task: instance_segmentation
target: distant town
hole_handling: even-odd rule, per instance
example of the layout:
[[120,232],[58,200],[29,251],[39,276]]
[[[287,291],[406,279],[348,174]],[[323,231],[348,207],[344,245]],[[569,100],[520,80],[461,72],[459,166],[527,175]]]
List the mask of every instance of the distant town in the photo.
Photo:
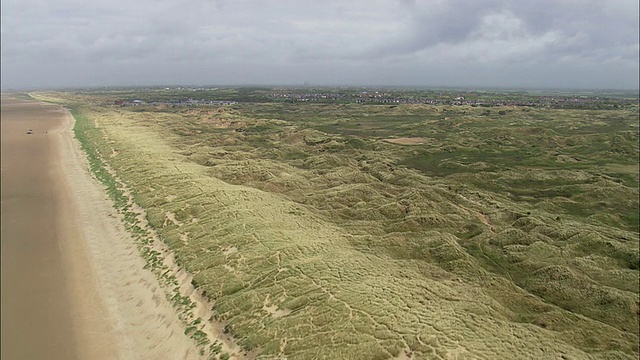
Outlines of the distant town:
[[464,94],[456,93],[444,93],[438,96],[421,96],[417,94],[406,94],[394,92],[376,91],[364,91],[356,93],[308,92],[275,91],[270,95],[275,99],[286,99],[301,102],[332,102],[345,101],[359,103],[384,104],[421,104],[488,107],[503,106],[520,106],[562,108],[592,108],[596,107],[613,108],[629,105],[638,104],[638,99],[632,99],[582,96],[527,96],[515,96],[515,98],[493,98],[495,94],[485,97],[477,93]]
[[161,105],[184,106],[207,105],[230,105],[237,104],[237,101],[227,101],[205,100],[203,99],[199,100],[190,99],[171,101],[152,101],[148,102],[146,101],[137,99],[133,100],[115,100],[114,103],[115,105],[126,106],[136,106],[145,104],[154,105]]
[[[386,104],[390,105],[407,104],[420,104],[483,107],[512,106],[557,108],[558,109],[616,109],[638,105],[638,94],[602,93],[584,94],[565,92],[555,94],[520,91],[521,92],[435,90],[338,88],[199,88],[180,87],[176,88],[146,89],[145,98],[115,98],[111,104],[119,106],[159,105],[176,106],[234,105],[240,102],[274,102]],[[126,92],[122,93],[140,96],[140,92]]]

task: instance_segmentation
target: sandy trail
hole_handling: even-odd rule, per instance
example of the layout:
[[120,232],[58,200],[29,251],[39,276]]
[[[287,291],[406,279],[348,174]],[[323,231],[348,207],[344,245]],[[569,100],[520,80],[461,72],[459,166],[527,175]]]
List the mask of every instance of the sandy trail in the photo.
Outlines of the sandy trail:
[[200,357],[193,341],[184,334],[184,328],[153,274],[146,270],[130,235],[124,228],[117,213],[101,187],[88,173],[86,161],[72,132],[73,119],[67,111],[57,106],[11,99],[3,95],[2,102],[2,359],[196,359]]

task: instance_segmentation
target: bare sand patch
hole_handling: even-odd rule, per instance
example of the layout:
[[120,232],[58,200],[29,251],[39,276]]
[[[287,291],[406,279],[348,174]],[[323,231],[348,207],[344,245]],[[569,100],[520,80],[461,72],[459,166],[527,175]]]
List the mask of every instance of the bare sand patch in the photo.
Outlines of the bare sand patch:
[[417,137],[404,137],[400,138],[390,138],[384,139],[382,140],[391,143],[403,145],[421,145],[427,142],[427,138]]

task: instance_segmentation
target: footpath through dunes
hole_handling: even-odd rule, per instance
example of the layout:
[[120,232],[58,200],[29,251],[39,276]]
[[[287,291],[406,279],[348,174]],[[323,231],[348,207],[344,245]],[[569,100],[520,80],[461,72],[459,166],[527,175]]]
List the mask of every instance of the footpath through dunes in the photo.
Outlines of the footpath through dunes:
[[2,359],[196,359],[201,357],[194,342],[185,335],[183,326],[152,273],[143,269],[144,264],[105,192],[87,171],[86,160],[72,134],[73,118],[66,110],[58,106],[16,99],[2,95]]
[[[185,137],[172,132],[170,127],[185,122],[181,115],[162,113],[137,113],[98,107],[78,109],[84,123],[96,125],[87,132],[101,155],[132,190],[136,202],[146,210],[148,220],[175,255],[177,263],[193,275],[193,282],[203,294],[212,300],[215,320],[223,322],[239,344],[265,358],[311,359],[316,358],[386,359],[395,358],[634,358],[637,353],[637,328],[623,329],[546,302],[521,288],[508,278],[487,271],[460,244],[455,235],[434,226],[418,239],[407,238],[399,231],[383,237],[353,232],[311,206],[293,201],[288,196],[241,185],[234,185],[215,177],[224,172],[215,166],[241,170],[256,165],[259,161],[241,159],[205,166],[188,159],[192,150],[202,148],[215,154],[216,143],[190,140],[192,146],[185,145]],[[629,318],[638,315],[633,293],[616,290],[615,305],[628,306],[620,311]],[[465,206],[449,205],[455,216],[480,217],[485,224],[496,220],[472,211],[473,201],[467,201]],[[575,274],[558,273],[565,267],[548,267],[554,287]],[[444,191],[433,185],[422,190],[435,198]],[[297,171],[282,165],[290,175]],[[426,216],[415,221],[430,221]],[[199,134],[195,129],[187,135]],[[484,237],[494,233],[492,228]]]

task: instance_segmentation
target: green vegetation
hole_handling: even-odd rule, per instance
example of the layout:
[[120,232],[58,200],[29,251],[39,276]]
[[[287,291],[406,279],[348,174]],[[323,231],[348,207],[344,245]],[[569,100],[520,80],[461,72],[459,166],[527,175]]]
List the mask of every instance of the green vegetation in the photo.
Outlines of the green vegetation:
[[[146,210],[147,222],[175,255],[177,263],[193,275],[193,284],[214,302],[215,317],[243,348],[266,358],[360,358],[364,359],[469,357],[474,358],[577,358],[634,359],[638,357],[639,272],[638,193],[638,106],[614,110],[577,110],[518,107],[487,108],[464,106],[258,103],[174,108],[160,106],[130,107],[98,106],[111,95],[63,94],[75,106],[76,134],[88,155],[94,174],[103,181],[119,206],[139,205]],[[139,235],[143,256],[162,279],[167,273],[145,242],[145,232],[125,210],[125,219]],[[129,197],[119,198],[117,184],[101,161],[132,191]],[[188,333],[198,341],[203,320],[188,318]],[[188,311],[191,301],[176,292],[171,301]],[[204,344],[213,356],[221,352],[214,344]]]

